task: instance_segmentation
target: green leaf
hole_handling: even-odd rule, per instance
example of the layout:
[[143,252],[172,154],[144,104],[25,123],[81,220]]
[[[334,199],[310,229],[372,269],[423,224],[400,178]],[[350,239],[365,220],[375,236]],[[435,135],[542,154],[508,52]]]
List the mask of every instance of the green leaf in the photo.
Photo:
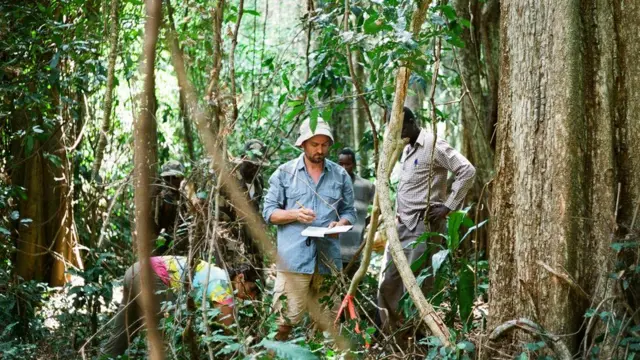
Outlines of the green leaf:
[[283,83],[289,92],[290,90],[290,83],[286,72],[283,72],[282,75],[282,79]]
[[9,230],[5,228],[0,226],[0,234],[7,236],[10,236],[11,234]]
[[60,57],[60,53],[59,51],[55,53],[49,64],[49,67],[52,69],[56,68],[59,62]]
[[474,344],[468,341],[463,341],[459,343],[456,346],[457,349],[463,350],[468,352],[471,353],[475,351],[475,347]]
[[640,246],[640,242],[639,241],[631,242],[633,241],[629,241],[625,242],[620,242],[611,244],[611,248],[613,248],[616,252],[620,252],[624,249],[635,248]]
[[457,17],[455,10],[449,5],[444,5],[439,7],[443,14],[450,20],[455,20]]
[[460,240],[459,230],[461,225],[462,225],[465,217],[466,217],[466,213],[459,211],[453,211],[449,216],[447,224],[447,230],[448,234],[447,239],[447,245],[449,249],[454,253],[458,248]]
[[302,105],[295,106],[285,117],[285,119],[288,123],[289,122],[295,117],[299,114],[304,111],[305,107],[304,104],[300,104]]
[[445,36],[445,40],[450,44],[456,47],[463,48],[465,47],[465,43],[459,37],[454,35],[455,36]]
[[[477,225],[473,226],[470,227],[467,232],[462,238],[460,241],[461,244],[471,233],[484,226],[489,220],[488,218]],[[470,221],[470,218],[469,219]]]
[[448,248],[447,250],[441,250],[432,256],[432,260],[433,274],[435,278],[437,272],[446,259],[449,253],[449,252]]
[[290,107],[295,107],[300,105],[304,103],[304,101],[299,99],[297,100],[292,100],[287,102],[287,105]]
[[231,343],[233,344],[228,344],[221,349],[221,350],[216,353],[216,355],[230,354],[235,352],[239,350],[241,348],[241,344],[239,343]]
[[25,155],[28,156],[30,155],[33,149],[34,145],[34,140],[33,136],[27,136],[25,140]]
[[333,110],[332,108],[326,108],[322,113],[322,115],[321,115],[324,121],[328,123],[330,122],[332,118],[332,114]]
[[313,118],[311,118],[310,121],[309,126],[310,124],[310,128],[312,132],[312,133],[316,133],[315,132],[317,125],[317,117]]
[[317,120],[319,116],[319,110],[316,108],[315,108],[310,111],[310,122],[313,123],[317,124]]
[[257,11],[252,9],[246,9],[242,11],[244,14],[256,16],[260,16],[260,12]]
[[532,351],[537,351],[545,347],[546,345],[544,341],[539,341],[541,342],[529,343],[525,344],[524,346],[527,350]]
[[57,155],[44,152],[46,153],[43,154],[46,159],[51,162],[54,166],[58,168],[62,167],[62,163],[61,159]]
[[459,306],[459,312],[461,320],[464,325],[466,330],[468,330],[468,325],[470,324],[474,298],[474,274],[468,266],[464,265],[460,270],[457,288],[457,295]]
[[365,34],[374,34],[381,30],[384,26],[384,22],[381,20],[379,20],[379,17],[377,13],[374,13],[366,19],[363,25],[363,27]]
[[285,359],[296,360],[317,359],[317,356],[310,351],[310,350],[298,345],[288,342],[270,341],[272,340],[263,339],[258,345],[275,352],[277,356]]

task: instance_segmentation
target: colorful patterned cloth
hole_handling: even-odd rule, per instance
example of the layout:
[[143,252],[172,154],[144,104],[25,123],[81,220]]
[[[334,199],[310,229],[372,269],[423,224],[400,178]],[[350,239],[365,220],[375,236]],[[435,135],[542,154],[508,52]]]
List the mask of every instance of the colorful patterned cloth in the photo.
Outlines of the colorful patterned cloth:
[[[196,291],[197,296],[196,300],[200,300],[202,295],[202,290],[204,287],[209,273],[209,279],[206,294],[208,300],[217,303],[224,305],[233,306],[233,290],[225,271],[204,261],[200,260],[196,266],[192,281],[192,286],[199,291]],[[185,276],[188,272],[188,265],[186,257],[176,256],[164,256],[160,257],[151,257],[151,263],[152,267],[157,276],[168,286],[176,291],[181,290],[186,280]]]

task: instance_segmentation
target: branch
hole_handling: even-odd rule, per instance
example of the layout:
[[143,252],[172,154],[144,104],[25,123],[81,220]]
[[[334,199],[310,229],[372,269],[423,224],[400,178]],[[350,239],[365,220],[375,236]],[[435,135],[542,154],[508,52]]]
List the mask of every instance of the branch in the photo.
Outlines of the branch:
[[154,289],[150,259],[151,250],[150,245],[152,240],[153,226],[151,218],[151,196],[150,189],[152,181],[152,176],[156,171],[156,164],[151,158],[152,146],[149,139],[156,130],[154,118],[150,111],[154,106],[155,78],[154,69],[158,36],[162,13],[161,8],[162,0],[147,0],[146,5],[146,18],[142,65],[141,68],[144,81],[139,114],[134,126],[135,202],[135,213],[138,254],[141,274],[141,291],[142,309],[147,330],[150,359],[156,360],[164,358],[161,336],[157,328],[157,320],[153,305]]
[[489,336],[490,341],[494,341],[513,329],[518,328],[528,333],[541,339],[556,353],[561,360],[570,360],[573,358],[567,346],[561,341],[559,336],[548,333],[540,326],[531,320],[524,318],[520,318],[520,319],[508,321],[496,327]]
[[95,181],[98,177],[107,143],[107,134],[110,129],[110,120],[112,108],[115,71],[115,67],[117,58],[118,36],[119,31],[118,6],[118,0],[111,0],[111,9],[109,21],[111,22],[109,44],[110,42],[110,52],[108,62],[108,68],[106,90],[103,109],[104,115],[98,143],[96,150],[94,164],[91,175],[91,179]]
[[238,118],[238,109],[236,95],[235,63],[235,52],[238,40],[238,35],[244,8],[244,0],[239,0],[237,20],[235,26],[235,30],[233,34],[232,44],[229,56],[230,70],[231,91],[232,109],[232,128]]
[[[357,97],[367,116],[367,118],[372,130],[374,150],[374,160],[375,168],[378,169],[379,155],[379,145],[377,128],[373,120],[369,106],[363,94],[364,92],[356,75],[353,63],[352,54],[349,46],[347,43],[346,47],[348,67],[351,79],[356,90]],[[349,0],[345,0],[344,27],[345,32],[349,30],[349,24],[350,2]]]

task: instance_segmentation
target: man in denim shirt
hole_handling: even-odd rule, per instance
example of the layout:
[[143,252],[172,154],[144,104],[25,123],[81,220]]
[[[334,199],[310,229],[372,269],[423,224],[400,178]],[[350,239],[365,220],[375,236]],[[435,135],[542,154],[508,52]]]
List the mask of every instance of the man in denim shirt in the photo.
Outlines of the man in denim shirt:
[[[341,270],[342,266],[339,241],[337,237],[313,238],[304,237],[300,233],[308,226],[329,227],[354,224],[356,220],[352,182],[346,171],[340,166],[326,158],[333,139],[329,125],[318,119],[315,131],[311,130],[308,119],[301,126],[296,145],[304,150],[304,154],[280,166],[269,179],[269,189],[264,201],[263,216],[267,223],[277,225],[278,270],[275,285],[274,304],[277,311],[281,313],[278,332],[276,339],[282,341],[287,339],[293,325],[297,324],[308,309],[312,315],[322,314],[324,318],[336,313],[332,307],[321,308],[319,300],[328,294],[326,288],[322,288],[322,283],[331,272]],[[282,310],[281,295],[286,295],[287,308]],[[337,301],[332,305],[338,305]]]

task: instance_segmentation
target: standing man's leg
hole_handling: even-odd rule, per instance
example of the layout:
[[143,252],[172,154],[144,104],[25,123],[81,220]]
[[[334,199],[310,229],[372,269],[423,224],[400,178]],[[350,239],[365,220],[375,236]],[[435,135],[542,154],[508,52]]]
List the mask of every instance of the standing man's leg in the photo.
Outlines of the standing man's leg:
[[[278,321],[278,332],[275,339],[279,341],[283,341],[287,340],[291,331],[293,326],[299,323],[303,316],[306,309],[307,298],[310,288],[312,278],[312,274],[303,274],[280,271],[278,271],[276,277],[274,289],[274,308],[280,315]],[[286,299],[286,307],[283,303],[283,294]]]
[[340,305],[340,300],[335,292],[330,299],[325,299],[331,294],[329,293],[330,287],[328,281],[330,277],[316,273],[313,274],[307,298],[307,307],[313,320],[318,324],[320,329],[324,331],[328,331],[332,328],[334,319],[337,315],[337,311]]
[[[394,330],[399,324],[403,317],[398,308],[401,299],[405,291],[400,274],[393,261],[390,251],[389,244],[386,245],[378,290],[378,302],[379,312],[382,328],[386,328]],[[397,224],[399,238],[403,247],[404,253],[410,265],[422,255],[426,249],[426,244],[422,243],[413,248],[411,244],[425,231],[425,226],[421,220],[414,231],[410,231],[404,224],[400,223]],[[425,265],[426,261],[414,274],[419,273]]]

